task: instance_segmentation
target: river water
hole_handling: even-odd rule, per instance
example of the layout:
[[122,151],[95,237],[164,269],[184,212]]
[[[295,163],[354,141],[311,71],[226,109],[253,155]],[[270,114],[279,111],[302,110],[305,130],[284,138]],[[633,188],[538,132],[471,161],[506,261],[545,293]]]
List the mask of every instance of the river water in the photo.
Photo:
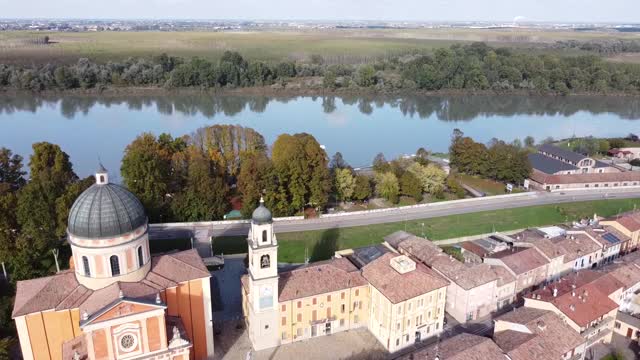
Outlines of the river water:
[[640,97],[558,97],[488,96],[318,97],[224,96],[199,94],[140,95],[116,97],[86,96],[41,97],[34,95],[14,95],[0,94],[0,144],[26,157],[30,155],[32,142],[47,141],[58,144],[69,154],[79,176],[92,175],[99,157],[117,180],[123,150],[136,136],[144,132],[158,134],[165,132],[178,136],[189,134],[200,127],[215,124],[238,124],[253,128],[263,134],[268,144],[272,144],[279,134],[305,132],[315,135],[330,156],[339,150],[353,167],[365,166],[381,151],[389,159],[399,155],[413,153],[420,147],[439,152],[447,152],[453,130],[457,128],[478,141],[487,142],[493,138],[509,141],[531,135],[538,141],[547,137],[562,138],[591,135],[601,137],[624,136],[631,132],[640,133]]

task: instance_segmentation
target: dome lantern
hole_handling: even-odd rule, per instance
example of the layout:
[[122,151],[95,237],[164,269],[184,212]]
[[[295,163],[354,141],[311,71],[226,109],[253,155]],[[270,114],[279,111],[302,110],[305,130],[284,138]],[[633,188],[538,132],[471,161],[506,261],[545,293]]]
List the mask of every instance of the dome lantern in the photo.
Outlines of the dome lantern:
[[273,220],[271,211],[265,207],[263,196],[260,200],[260,205],[253,211],[252,216],[252,223],[259,225],[264,224],[272,223]]

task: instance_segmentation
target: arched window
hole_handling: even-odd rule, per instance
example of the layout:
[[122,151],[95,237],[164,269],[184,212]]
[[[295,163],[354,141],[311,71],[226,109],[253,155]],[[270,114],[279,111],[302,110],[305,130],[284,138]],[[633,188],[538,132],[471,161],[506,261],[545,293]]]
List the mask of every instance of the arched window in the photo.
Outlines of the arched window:
[[118,256],[114,255],[113,254],[110,258],[110,263],[112,276],[115,276],[120,275],[120,268]]
[[137,250],[137,254],[138,258],[139,267],[142,267],[144,264],[144,260],[142,246],[139,246]]
[[104,183],[105,182],[104,177],[102,174],[100,177],[100,183]]
[[86,256],[82,256],[82,261],[83,265],[84,275],[88,277],[91,276],[91,275],[88,258]]
[[261,258],[261,268],[269,268],[270,266],[270,256],[268,255],[263,255]]
[[263,244],[265,242],[267,242],[267,230],[263,230],[262,235],[262,240]]

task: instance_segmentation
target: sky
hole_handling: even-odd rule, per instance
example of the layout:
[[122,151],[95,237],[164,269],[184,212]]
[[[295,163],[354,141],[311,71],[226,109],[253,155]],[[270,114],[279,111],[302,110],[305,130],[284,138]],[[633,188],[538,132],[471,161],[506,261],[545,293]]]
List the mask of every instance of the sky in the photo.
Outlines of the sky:
[[532,21],[577,22],[640,22],[640,0],[365,0],[0,0],[0,18],[81,18],[104,19],[257,19],[272,20],[276,19],[291,20],[379,20],[434,21],[511,21],[516,18]]

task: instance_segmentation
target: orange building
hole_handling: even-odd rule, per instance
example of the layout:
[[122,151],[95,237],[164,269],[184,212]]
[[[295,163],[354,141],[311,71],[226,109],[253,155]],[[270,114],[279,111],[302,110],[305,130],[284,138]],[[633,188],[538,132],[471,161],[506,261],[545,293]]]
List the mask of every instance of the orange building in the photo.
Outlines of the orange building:
[[87,359],[161,359],[181,360],[211,359],[214,354],[210,282],[210,274],[197,252],[193,250],[152,257],[149,251],[147,218],[142,205],[137,198],[123,187],[109,183],[107,171],[101,167],[96,175],[96,183],[80,195],[70,210],[68,226],[68,239],[72,249],[72,269],[47,277],[18,282],[13,314],[24,359],[68,360]]

